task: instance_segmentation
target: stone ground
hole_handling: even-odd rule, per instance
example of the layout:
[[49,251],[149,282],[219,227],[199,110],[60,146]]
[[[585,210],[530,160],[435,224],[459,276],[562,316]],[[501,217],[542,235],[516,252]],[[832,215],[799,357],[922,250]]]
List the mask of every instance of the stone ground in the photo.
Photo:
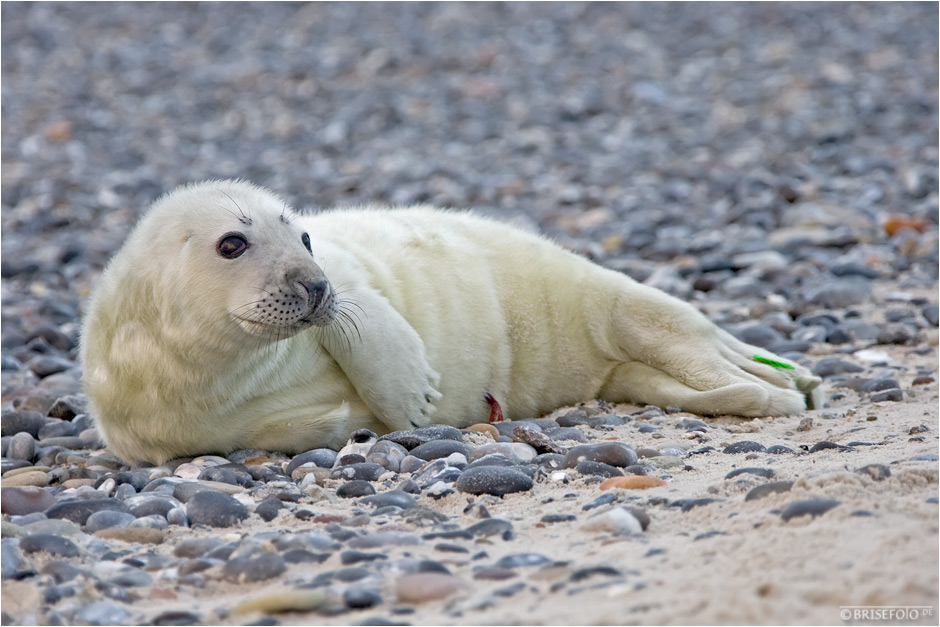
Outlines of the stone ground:
[[[936,624],[938,589],[938,370],[937,4],[931,3],[809,4],[510,4],[60,4],[2,3],[2,282],[3,624],[863,624],[848,606],[924,606],[886,624]],[[808,365],[825,378],[826,405],[798,416],[752,420],[698,417],[664,408],[588,404],[530,423],[531,431],[426,432],[432,451],[407,434],[334,470],[334,451],[289,458],[262,450],[176,461],[158,468],[128,467],[105,450],[84,405],[76,347],[83,303],[105,263],[150,201],[180,183],[214,177],[243,177],[282,193],[297,207],[419,202],[469,208],[548,233],[566,247],[692,302],[738,336]],[[567,464],[530,433],[545,433],[558,451],[589,445],[589,462]],[[490,469],[482,495],[466,491],[480,456]]]

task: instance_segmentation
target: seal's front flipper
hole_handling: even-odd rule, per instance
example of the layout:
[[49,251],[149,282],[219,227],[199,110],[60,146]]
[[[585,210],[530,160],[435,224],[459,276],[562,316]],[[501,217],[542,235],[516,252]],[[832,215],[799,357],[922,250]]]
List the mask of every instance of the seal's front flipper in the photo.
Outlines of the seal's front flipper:
[[441,376],[428,364],[424,343],[415,330],[392,306],[386,298],[371,288],[356,288],[342,295],[350,308],[346,327],[323,329],[322,344],[343,370],[364,402],[379,420],[395,430],[411,429],[429,424],[436,409],[434,402],[440,399],[441,395],[436,388]]

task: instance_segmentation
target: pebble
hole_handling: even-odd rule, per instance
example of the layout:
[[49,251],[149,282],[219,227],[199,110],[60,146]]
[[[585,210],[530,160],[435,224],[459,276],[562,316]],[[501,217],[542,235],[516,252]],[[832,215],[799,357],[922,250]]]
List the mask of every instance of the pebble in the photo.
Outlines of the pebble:
[[12,516],[18,516],[45,511],[55,503],[55,498],[50,491],[37,487],[31,486],[9,487],[3,486],[0,490],[0,506],[2,513]]
[[241,615],[253,612],[277,613],[284,612],[304,612],[315,611],[327,602],[327,597],[321,588],[299,588],[284,590],[279,585],[274,585],[231,608],[231,613],[235,615]]
[[728,454],[754,453],[761,452],[765,452],[766,448],[762,444],[752,441],[747,441],[745,440],[732,443],[725,447],[722,452]]
[[343,498],[350,498],[367,496],[376,494],[376,491],[371,482],[360,480],[354,480],[345,483],[336,489],[336,495]]
[[756,476],[766,478],[771,478],[775,475],[775,471],[770,468],[758,468],[746,467],[744,468],[740,468],[733,470],[726,474],[724,478],[727,480],[745,474],[755,475]]
[[124,608],[111,602],[110,601],[94,601],[77,609],[73,615],[74,624],[83,625],[120,625],[127,624],[131,617],[131,612]]
[[103,511],[114,511],[128,513],[128,509],[124,503],[112,498],[102,498],[87,500],[60,500],[45,511],[47,517],[52,518],[65,519],[80,525],[84,525],[92,514]]
[[497,561],[495,565],[498,568],[513,568],[535,566],[544,564],[550,562],[549,558],[543,555],[535,553],[518,553],[504,556]]
[[380,440],[389,440],[398,444],[409,450],[413,449],[422,444],[434,441],[443,440],[453,440],[462,441],[462,436],[460,431],[453,427],[446,425],[435,424],[407,431],[397,431],[381,436]]
[[16,460],[21,460],[29,462],[33,460],[36,452],[36,442],[31,434],[24,432],[20,432],[13,435],[7,447],[6,457]]
[[435,572],[420,572],[402,575],[395,583],[395,592],[397,600],[402,603],[415,604],[442,599],[450,596],[463,587],[462,580],[452,575]]
[[624,508],[620,507],[616,507],[611,509],[597,514],[585,520],[581,525],[581,530],[592,532],[608,532],[618,534],[640,534],[643,530],[641,524],[633,514]]
[[891,471],[885,464],[869,464],[856,470],[859,474],[863,474],[867,475],[876,481],[882,481],[891,476]]
[[421,459],[428,460],[443,458],[447,457],[453,453],[459,453],[468,458],[472,450],[470,446],[458,440],[436,440],[421,444],[411,449],[410,454]]
[[247,508],[233,497],[213,490],[204,490],[195,493],[186,504],[185,510],[189,521],[195,524],[201,524],[213,527],[229,527],[237,524],[249,516]]
[[351,586],[343,592],[343,601],[348,608],[355,609],[366,609],[381,604],[382,600],[381,593],[376,589],[359,586]]
[[604,477],[612,477],[623,476],[623,472],[619,469],[606,463],[587,460],[583,460],[578,463],[575,469],[579,474],[586,475],[598,475]]
[[406,492],[393,490],[365,497],[360,499],[358,503],[372,506],[376,508],[381,508],[391,506],[399,507],[403,509],[408,509],[415,506],[416,501],[414,496]]
[[159,529],[133,526],[124,528],[110,528],[98,530],[94,534],[97,538],[116,540],[130,543],[143,544],[161,544],[165,538],[164,530]]
[[109,510],[103,510],[91,514],[86,521],[83,527],[86,532],[91,533],[104,529],[127,527],[137,519],[132,513]]
[[828,377],[839,374],[863,372],[864,368],[856,364],[837,357],[819,359],[812,368],[812,373],[822,377]]
[[498,466],[479,466],[475,468],[469,468],[462,472],[457,479],[456,486],[458,490],[472,494],[490,494],[496,496],[502,496],[506,494],[530,490],[533,486],[533,479],[525,473],[512,467]]
[[235,583],[251,583],[268,580],[286,572],[287,566],[283,558],[279,553],[264,552],[257,556],[234,557],[228,560],[223,567],[221,573],[225,580]]
[[631,475],[633,476],[612,477],[602,482],[599,486],[599,490],[608,490],[612,488],[634,490],[640,490],[653,488],[667,485],[667,482],[657,477]]
[[68,539],[60,536],[51,534],[39,533],[28,535],[20,539],[19,548],[22,552],[27,554],[39,552],[44,552],[54,556],[65,557],[78,557],[81,553],[77,545]]
[[789,491],[792,487],[794,481],[774,481],[754,487],[749,491],[745,497],[745,501],[749,501],[759,499],[772,494],[780,493]]
[[596,444],[581,445],[570,448],[565,457],[565,468],[576,468],[579,463],[584,460],[604,463],[616,467],[626,467],[636,464],[638,457],[636,452],[625,444],[618,442],[604,442]]
[[787,506],[780,515],[785,522],[795,518],[808,515],[814,518],[823,515],[831,509],[839,505],[839,501],[831,499],[808,499],[794,502]]

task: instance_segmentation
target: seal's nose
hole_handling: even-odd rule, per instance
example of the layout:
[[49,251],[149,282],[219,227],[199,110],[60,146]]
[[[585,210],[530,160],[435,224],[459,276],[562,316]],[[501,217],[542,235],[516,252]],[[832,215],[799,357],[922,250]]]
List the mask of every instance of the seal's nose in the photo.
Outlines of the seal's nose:
[[304,280],[300,280],[295,283],[298,284],[306,291],[308,301],[313,309],[320,304],[329,291],[329,282],[325,280],[316,281]]

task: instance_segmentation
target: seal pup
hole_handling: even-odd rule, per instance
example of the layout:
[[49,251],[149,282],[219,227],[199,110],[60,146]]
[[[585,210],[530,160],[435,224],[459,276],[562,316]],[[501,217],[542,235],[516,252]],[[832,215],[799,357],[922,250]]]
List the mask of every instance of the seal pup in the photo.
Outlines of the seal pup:
[[483,421],[498,410],[508,419],[528,419],[577,402],[594,399],[676,406],[693,413],[765,416],[799,413],[818,392],[819,379],[802,367],[743,343],[713,324],[693,306],[565,250],[543,237],[468,213],[427,208],[366,208],[297,215],[271,192],[243,181],[211,181],[179,188],[154,203],[101,275],[86,312],[81,337],[83,380],[92,413],[108,446],[126,461],[161,463],[174,457],[257,448],[295,453],[323,446],[339,449],[354,429],[388,432],[437,422],[460,427]]

